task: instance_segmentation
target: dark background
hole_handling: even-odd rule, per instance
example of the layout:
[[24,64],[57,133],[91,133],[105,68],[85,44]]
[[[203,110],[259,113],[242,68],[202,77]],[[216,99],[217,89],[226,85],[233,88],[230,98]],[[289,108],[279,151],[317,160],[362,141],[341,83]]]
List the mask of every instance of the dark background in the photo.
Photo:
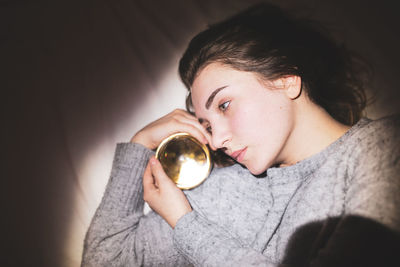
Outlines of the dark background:
[[[101,197],[111,166],[115,143],[126,141],[142,126],[177,107],[182,107],[186,93],[177,76],[178,61],[190,38],[209,23],[217,21],[258,1],[196,0],[145,1],[111,0],[85,1],[70,0],[66,1],[0,1],[0,23],[1,127],[2,167],[0,199],[2,204],[1,217],[1,266],[79,266],[84,234]],[[333,28],[336,36],[345,41],[350,48],[365,56],[374,65],[375,73],[369,94],[375,96],[375,102],[367,109],[367,116],[374,118],[400,112],[398,87],[400,54],[398,50],[400,46],[398,9],[391,1],[331,0],[274,1],[284,7],[289,7],[297,12],[320,20]]]

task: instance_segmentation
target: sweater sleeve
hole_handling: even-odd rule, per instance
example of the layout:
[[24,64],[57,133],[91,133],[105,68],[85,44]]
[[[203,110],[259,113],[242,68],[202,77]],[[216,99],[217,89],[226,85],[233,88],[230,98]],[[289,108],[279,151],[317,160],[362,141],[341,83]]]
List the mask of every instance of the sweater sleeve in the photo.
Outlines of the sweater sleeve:
[[[249,247],[243,245],[238,239],[234,237],[228,232],[206,218],[196,211],[192,211],[179,219],[174,230],[174,244],[178,251],[187,257],[188,260],[196,266],[264,266],[268,267],[279,266],[272,263],[261,253]],[[278,265],[283,267],[285,265]]]
[[[261,253],[243,244],[228,233],[194,211],[182,217],[178,222],[174,231],[174,239],[176,248],[192,263],[196,266],[239,266],[288,267],[308,266],[313,267],[372,267],[379,266],[396,267],[400,265],[398,254],[400,247],[400,235],[381,224],[365,218],[356,216],[344,216],[340,218],[328,218],[322,222],[322,226],[316,236],[310,237],[315,240],[309,251],[294,261],[288,258],[279,263],[271,261]],[[285,250],[288,255],[292,253],[297,254],[305,244],[296,242]]]
[[356,155],[353,168],[349,170],[350,173],[346,195],[346,205],[345,210],[346,214],[356,215],[372,219],[385,225],[392,229],[400,232],[400,128],[400,116],[396,116],[391,119],[383,120],[374,128],[374,131],[369,131],[364,135],[359,137],[360,141],[358,145],[353,149],[353,154]]
[[152,151],[138,144],[128,143],[117,144],[111,175],[101,202],[95,213],[85,237],[82,266],[152,266],[156,265],[171,266],[180,266],[187,265],[187,261],[174,249],[172,241],[172,229],[162,218],[153,212],[145,215],[143,211],[144,205],[143,195],[142,176]]

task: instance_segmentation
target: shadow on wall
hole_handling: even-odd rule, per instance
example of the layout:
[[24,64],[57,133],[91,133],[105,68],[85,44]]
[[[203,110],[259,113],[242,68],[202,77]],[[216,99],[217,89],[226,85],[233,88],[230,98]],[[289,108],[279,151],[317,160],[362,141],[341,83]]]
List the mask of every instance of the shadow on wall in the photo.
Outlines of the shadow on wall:
[[[192,36],[207,25],[258,1],[199,0],[181,1],[177,0],[165,1],[73,1],[1,1],[0,8],[2,95],[1,115],[5,117],[2,124],[3,171],[0,197],[3,204],[3,229],[1,266],[79,266],[84,234],[102,194],[109,174],[115,143],[129,140],[132,134],[147,123],[172,110],[179,102],[183,105],[185,92],[176,73],[178,59]],[[342,34],[349,43],[376,62],[377,76],[382,101],[374,108],[374,114],[382,115],[399,111],[397,85],[399,54],[396,49],[400,44],[398,34],[393,34],[393,27],[399,19],[392,14],[394,8],[382,5],[378,8],[364,2],[361,10],[358,0],[346,1],[346,5],[334,1],[288,0],[276,2],[286,6],[305,5],[310,7],[315,17],[333,22],[340,28],[346,29]],[[173,84],[166,86],[164,80],[174,80]],[[176,86],[176,92],[164,91]],[[84,166],[89,159],[94,165]],[[165,73],[173,73],[171,77],[166,79]]]
[[378,266],[393,267],[400,266],[400,258],[398,254],[400,250],[400,233],[394,231],[372,220],[357,216],[348,216],[343,218],[330,218],[326,220],[305,225],[296,231],[292,236],[287,247],[283,263],[291,266],[306,267],[304,266],[345,267],[374,267]]

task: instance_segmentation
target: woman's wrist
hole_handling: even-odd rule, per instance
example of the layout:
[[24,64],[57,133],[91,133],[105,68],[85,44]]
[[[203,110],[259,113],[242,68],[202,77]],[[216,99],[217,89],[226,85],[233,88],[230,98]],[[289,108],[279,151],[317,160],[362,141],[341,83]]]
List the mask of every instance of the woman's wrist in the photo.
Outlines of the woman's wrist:
[[187,214],[191,212],[192,212],[192,208],[189,206],[187,209],[178,215],[177,215],[176,219],[175,219],[172,221],[168,222],[173,229],[177,226],[176,225],[180,219],[186,215]]
[[136,133],[133,137],[132,137],[130,141],[131,143],[135,143],[140,144],[146,147],[146,148],[153,149],[150,144],[149,145],[147,141],[146,143],[146,139],[139,133],[141,132]]

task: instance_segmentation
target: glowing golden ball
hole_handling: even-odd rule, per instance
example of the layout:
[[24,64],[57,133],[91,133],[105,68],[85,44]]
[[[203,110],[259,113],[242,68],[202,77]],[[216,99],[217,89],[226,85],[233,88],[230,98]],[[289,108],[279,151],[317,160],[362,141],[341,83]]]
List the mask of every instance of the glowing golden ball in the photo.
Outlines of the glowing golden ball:
[[160,162],[165,172],[176,184],[180,189],[190,189],[195,187],[202,183],[208,176],[212,167],[209,151],[207,147],[192,136],[186,133],[176,133],[163,140],[158,147],[156,153],[156,157]]

